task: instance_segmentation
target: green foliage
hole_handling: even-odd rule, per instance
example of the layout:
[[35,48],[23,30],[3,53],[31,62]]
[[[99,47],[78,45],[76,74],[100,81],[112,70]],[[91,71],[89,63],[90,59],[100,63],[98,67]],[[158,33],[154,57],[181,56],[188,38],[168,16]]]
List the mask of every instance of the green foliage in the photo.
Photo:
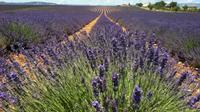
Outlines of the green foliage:
[[[179,98],[182,96],[178,91],[173,90],[172,85],[167,84],[165,81],[160,79],[159,75],[149,72],[133,72],[131,67],[129,66],[122,69],[114,64],[111,65],[106,75],[107,91],[99,94],[101,95],[97,98],[94,97],[92,92],[91,81],[93,78],[95,73],[97,73],[97,70],[93,71],[85,60],[79,60],[69,65],[64,69],[62,71],[61,69],[56,78],[50,80],[42,75],[40,74],[37,81],[33,82],[29,85],[24,86],[25,90],[24,95],[19,95],[21,103],[18,107],[15,108],[15,111],[22,111],[21,108],[26,112],[38,112],[42,111],[53,112],[95,112],[94,108],[91,106],[91,102],[97,99],[100,101],[101,108],[102,107],[108,106],[109,112],[112,111],[112,103],[104,104],[106,98],[113,98],[118,100],[118,109],[120,112],[125,110],[129,111],[146,112],[144,111],[153,112],[178,112],[182,111],[183,112],[187,109],[186,105],[182,99]],[[139,105],[139,108],[133,108],[132,100],[132,93],[136,85],[139,85],[142,90],[142,99]],[[120,74],[120,83],[117,91],[113,91],[112,76],[112,72],[116,72]],[[150,90],[153,94],[151,98],[148,98],[147,95]],[[85,83],[84,84],[82,78],[84,78]],[[125,97],[122,96],[125,95]]]
[[160,10],[175,11],[189,11],[196,12],[200,11],[200,9],[196,7],[189,7],[186,5],[185,5],[181,7],[179,7],[177,2],[173,2],[173,1],[168,4],[163,1],[159,1],[161,2],[157,2],[154,4],[149,3],[149,5],[147,6],[149,9],[150,10],[155,9]]
[[170,8],[174,8],[177,7],[177,2],[170,2],[169,5]]
[[182,7],[184,11],[187,11],[188,10],[188,6],[186,5],[185,5]]
[[149,2],[148,7],[151,11],[153,9],[153,5],[150,3]]
[[141,3],[137,3],[136,6],[141,7],[144,5]]
[[154,4],[154,8],[157,9],[164,9],[166,5],[167,4],[163,1],[159,1],[161,2],[157,2]]

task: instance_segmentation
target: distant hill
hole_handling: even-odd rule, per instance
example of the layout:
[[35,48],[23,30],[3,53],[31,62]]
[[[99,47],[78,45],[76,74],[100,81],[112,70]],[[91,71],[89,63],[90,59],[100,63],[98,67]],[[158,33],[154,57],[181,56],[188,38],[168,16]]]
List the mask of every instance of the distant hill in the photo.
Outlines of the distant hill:
[[193,7],[194,6],[200,8],[200,3],[179,3],[180,6],[184,6],[185,5]]
[[14,3],[8,2],[1,2],[0,0],[0,5],[58,5],[56,3],[42,2],[26,2],[18,3],[16,2],[17,3],[12,2]]

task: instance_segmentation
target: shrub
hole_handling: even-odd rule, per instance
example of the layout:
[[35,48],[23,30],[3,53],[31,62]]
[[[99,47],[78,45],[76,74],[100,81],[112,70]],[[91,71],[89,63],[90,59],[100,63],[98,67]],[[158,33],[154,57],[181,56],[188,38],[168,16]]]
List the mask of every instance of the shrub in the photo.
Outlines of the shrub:
[[144,5],[141,3],[137,3],[136,6],[141,7]]
[[188,10],[188,6],[186,5],[185,5],[182,7],[184,11],[187,11]]
[[153,9],[153,5],[150,3],[149,2],[148,7],[151,11]]
[[154,8],[159,9],[164,9],[166,5],[167,4],[163,1],[159,1],[161,2],[157,2],[154,4]]
[[177,7],[177,2],[170,2],[169,5],[170,8],[174,8]]

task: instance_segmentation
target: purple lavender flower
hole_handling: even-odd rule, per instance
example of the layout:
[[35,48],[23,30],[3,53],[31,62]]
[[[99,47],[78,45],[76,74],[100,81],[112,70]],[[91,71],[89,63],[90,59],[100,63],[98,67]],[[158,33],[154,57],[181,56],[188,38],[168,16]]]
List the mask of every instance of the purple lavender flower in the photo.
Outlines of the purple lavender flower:
[[159,63],[159,49],[158,48],[154,48],[154,54],[153,63],[154,65],[158,65]]
[[92,80],[93,93],[95,97],[99,95],[98,86],[98,81],[96,77]]
[[100,110],[100,105],[98,101],[94,101],[93,100],[92,105],[96,110],[96,112],[99,112]]
[[117,57],[118,50],[119,50],[118,46],[118,42],[116,38],[115,37],[113,38],[111,44],[112,42],[112,48],[114,56]]
[[67,39],[65,40],[69,41],[69,39],[67,35],[65,33],[63,37],[65,38],[63,39]]
[[102,63],[99,67],[99,75],[100,77],[104,77],[105,75],[105,67]]
[[148,49],[147,54],[147,64],[148,66],[152,63],[150,62],[153,62],[154,56],[154,48],[152,47]]
[[94,69],[96,68],[96,60],[95,62],[96,58],[95,51],[92,51],[92,50],[88,48],[87,50],[86,48],[86,54],[87,58],[89,61],[91,68]]
[[144,67],[144,61],[142,57],[140,55],[139,62],[140,68],[143,69]]
[[8,75],[8,79],[11,81],[18,81],[18,78],[16,73],[12,72]]
[[108,71],[109,67],[109,61],[107,57],[106,57],[104,61],[105,65],[105,71]]
[[97,95],[98,97],[100,92],[104,92],[106,89],[106,82],[105,78],[101,77],[103,78],[98,77],[95,77],[92,81],[93,93],[96,98]]
[[162,69],[166,66],[168,59],[168,53],[166,51],[164,54],[163,52],[162,59],[160,65]]
[[3,74],[6,70],[7,69],[1,68],[0,69],[0,74]]
[[180,86],[187,77],[189,75],[188,72],[185,72],[181,73],[181,75],[179,79],[178,79],[176,83],[177,83],[177,86]]
[[112,112],[118,112],[118,104],[116,99],[112,101]]
[[5,92],[0,92],[0,99],[2,99],[7,101],[9,98],[9,94],[8,94]]
[[152,33],[150,37],[149,43],[149,47],[152,47],[155,42],[155,33]]
[[140,50],[141,46],[142,48],[141,44],[140,39],[136,38],[134,45],[135,43],[135,46],[134,46],[136,50]]
[[142,93],[140,87],[138,85],[134,88],[136,89],[133,91],[132,99],[134,104],[139,105],[140,101],[141,101]]
[[139,60],[140,59],[136,58],[133,63],[132,66],[133,72],[136,72],[138,70],[139,64]]
[[200,94],[198,94],[198,95],[191,98],[188,103],[189,105],[189,106],[193,107],[195,103],[199,102],[200,100]]
[[112,74],[113,90],[116,91],[117,90],[119,83],[119,74],[115,73]]
[[103,77],[98,77],[97,81],[98,83],[98,88],[100,92],[104,92],[106,89],[106,79]]

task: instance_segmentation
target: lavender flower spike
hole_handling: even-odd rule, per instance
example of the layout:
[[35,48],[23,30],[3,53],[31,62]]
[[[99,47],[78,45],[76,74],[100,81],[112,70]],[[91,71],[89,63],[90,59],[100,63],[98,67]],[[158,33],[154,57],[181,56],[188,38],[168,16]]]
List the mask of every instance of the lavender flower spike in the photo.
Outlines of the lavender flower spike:
[[102,77],[105,75],[105,68],[104,64],[103,64],[99,66],[99,76]]
[[119,74],[113,73],[112,75],[113,89],[115,91],[116,91],[119,84]]
[[99,112],[100,110],[100,105],[98,101],[94,101],[93,100],[92,105],[96,110],[96,112]]
[[133,103],[137,105],[140,103],[142,94],[140,87],[137,85],[135,88],[135,89],[132,96]]

